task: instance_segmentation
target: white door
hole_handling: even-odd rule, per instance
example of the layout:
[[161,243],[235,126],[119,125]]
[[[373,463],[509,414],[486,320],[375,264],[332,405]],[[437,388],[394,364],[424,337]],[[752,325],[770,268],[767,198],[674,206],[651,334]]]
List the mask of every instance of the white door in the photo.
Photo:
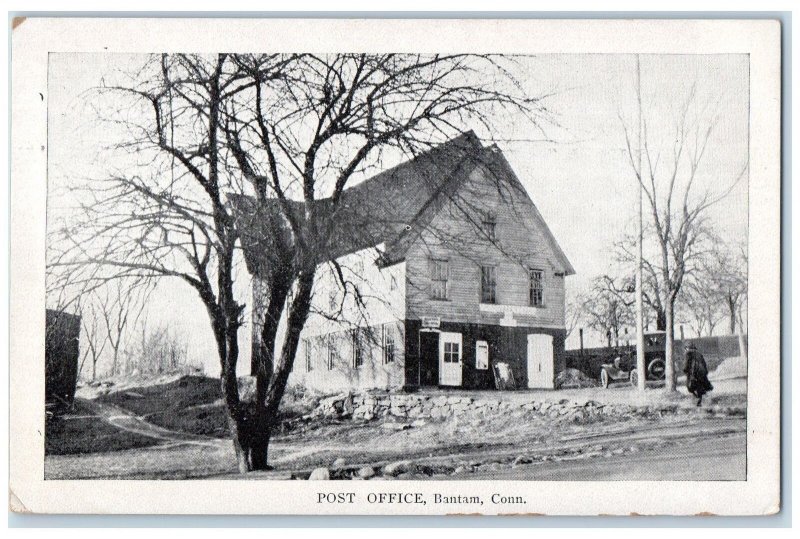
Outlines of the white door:
[[552,336],[545,334],[528,334],[527,340],[528,388],[541,388],[554,389],[554,362]]
[[439,384],[445,386],[462,386],[462,357],[463,353],[462,336],[460,333],[451,333],[441,332],[439,340]]

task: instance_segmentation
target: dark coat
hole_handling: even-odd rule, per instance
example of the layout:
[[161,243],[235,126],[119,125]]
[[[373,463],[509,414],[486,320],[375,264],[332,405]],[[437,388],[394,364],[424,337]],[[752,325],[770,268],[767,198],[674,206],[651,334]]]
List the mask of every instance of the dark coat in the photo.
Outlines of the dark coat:
[[688,391],[698,397],[714,389],[708,378],[708,369],[703,355],[696,350],[688,350],[685,355],[685,361],[684,372],[686,375],[686,382]]

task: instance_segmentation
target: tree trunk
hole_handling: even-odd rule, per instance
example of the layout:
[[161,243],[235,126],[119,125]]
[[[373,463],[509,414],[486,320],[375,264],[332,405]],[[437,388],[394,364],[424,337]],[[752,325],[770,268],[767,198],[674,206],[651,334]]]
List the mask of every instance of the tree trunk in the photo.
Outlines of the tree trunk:
[[732,335],[736,334],[736,324],[737,320],[736,311],[736,307],[735,302],[729,296],[727,300],[729,311],[729,324],[730,334]]
[[253,471],[260,471],[273,469],[267,464],[269,444],[272,430],[265,412],[265,408],[261,406],[261,410],[256,411],[256,403],[250,403],[238,417],[229,414],[228,419],[239,471],[243,474]]
[[667,317],[666,313],[664,309],[656,309],[656,331],[665,331],[668,326]]
[[665,336],[665,391],[672,392],[676,390],[676,376],[674,350],[674,331],[673,333],[674,299],[667,302],[665,317],[666,321]]

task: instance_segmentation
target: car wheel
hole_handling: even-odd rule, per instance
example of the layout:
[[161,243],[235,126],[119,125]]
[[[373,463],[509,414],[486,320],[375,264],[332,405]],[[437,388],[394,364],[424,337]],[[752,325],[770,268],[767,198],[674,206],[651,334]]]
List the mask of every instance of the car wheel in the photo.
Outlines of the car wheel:
[[630,384],[635,387],[638,385],[638,372],[636,369],[632,369],[630,373]]
[[610,383],[610,378],[608,372],[604,369],[602,370],[601,371],[600,378],[601,386],[604,388],[608,388]]
[[665,361],[661,359],[655,359],[648,365],[648,373],[651,379],[656,380],[663,380],[665,377]]

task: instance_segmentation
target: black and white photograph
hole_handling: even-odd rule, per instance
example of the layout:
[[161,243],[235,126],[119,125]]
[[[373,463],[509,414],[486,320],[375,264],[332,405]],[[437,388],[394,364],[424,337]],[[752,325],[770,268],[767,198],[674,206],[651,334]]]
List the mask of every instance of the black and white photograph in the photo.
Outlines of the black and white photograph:
[[765,381],[780,367],[773,349],[757,347],[761,321],[747,315],[777,299],[753,296],[753,200],[773,178],[753,163],[753,60],[748,52],[611,52],[459,51],[451,42],[441,48],[315,52],[315,48],[119,51],[49,50],[40,105],[45,110],[43,260],[42,344],[25,352],[42,377],[39,477],[47,484],[125,485],[127,480],[178,486],[185,480],[308,483],[308,505],[346,504],[342,492],[357,482],[362,503],[383,503],[398,486],[427,482],[432,490],[404,502],[431,512],[530,512],[538,484],[688,485],[743,485],[752,479],[752,365],[760,363]]

